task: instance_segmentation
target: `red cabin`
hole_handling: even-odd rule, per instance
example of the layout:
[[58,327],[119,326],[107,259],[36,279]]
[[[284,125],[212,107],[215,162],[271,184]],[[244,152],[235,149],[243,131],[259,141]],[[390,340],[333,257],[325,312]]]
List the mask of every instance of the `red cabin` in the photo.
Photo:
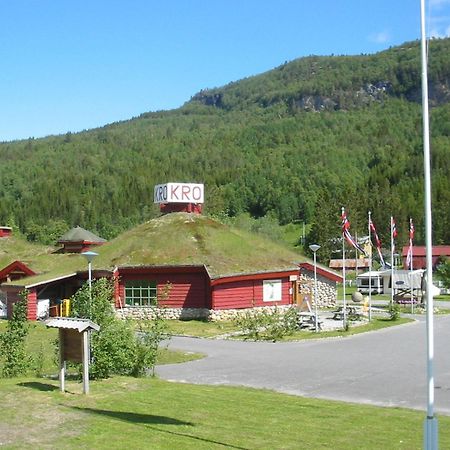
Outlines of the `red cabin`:
[[10,227],[4,226],[0,226],[0,238],[7,237],[11,236],[12,234],[12,228]]
[[[426,269],[426,246],[412,246],[413,264],[413,269]],[[450,245],[437,245],[432,247],[432,263],[434,269],[441,258],[450,258]],[[407,265],[407,257],[409,249],[409,246],[404,246],[402,251],[403,265],[404,269],[410,269]]]

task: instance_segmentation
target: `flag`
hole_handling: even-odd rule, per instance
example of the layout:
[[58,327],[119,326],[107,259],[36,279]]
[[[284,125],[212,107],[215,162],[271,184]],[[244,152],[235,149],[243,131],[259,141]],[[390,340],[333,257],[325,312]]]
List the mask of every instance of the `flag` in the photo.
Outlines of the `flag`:
[[350,222],[349,222],[345,212],[343,208],[342,210],[342,230],[343,236],[352,247],[353,247],[364,255],[367,256],[366,252],[365,251],[360,245],[353,237],[350,232]]
[[410,218],[409,240],[409,246],[407,254],[406,263],[407,267],[411,269],[414,267],[412,267],[413,253],[413,241],[415,230],[412,218]]
[[409,236],[411,241],[413,240],[415,231],[414,225],[411,217],[410,220],[410,227]]
[[384,258],[382,254],[381,247],[382,245],[378,235],[374,224],[370,217],[369,220],[369,228],[370,230],[373,234],[375,242],[381,265],[382,265],[384,268],[385,264]]
[[396,238],[398,234],[395,221],[393,217],[391,217],[391,233],[393,238]]
[[344,234],[344,231],[349,229],[350,227],[350,223],[348,220],[345,212],[343,208],[342,213],[342,217],[341,215],[342,223],[342,231]]
[[395,221],[392,215],[391,218],[391,262],[392,268],[394,264],[395,243],[394,239],[396,238],[398,234]]

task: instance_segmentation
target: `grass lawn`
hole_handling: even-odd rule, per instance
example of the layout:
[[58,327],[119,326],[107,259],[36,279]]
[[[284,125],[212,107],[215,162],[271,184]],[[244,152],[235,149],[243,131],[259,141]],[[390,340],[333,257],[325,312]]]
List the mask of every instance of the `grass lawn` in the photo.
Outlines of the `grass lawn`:
[[[26,347],[28,354],[33,356],[32,368],[30,370],[30,374],[36,374],[37,376],[49,374],[56,374],[58,371],[58,365],[56,357],[56,342],[58,335],[58,330],[53,328],[48,328],[40,322],[31,322],[28,336],[26,342]],[[168,350],[161,346],[157,360],[159,364],[168,364],[185,362],[203,357],[204,356],[196,353]],[[6,330],[7,320],[0,320],[0,333]]]
[[412,319],[406,318],[401,318],[396,321],[392,321],[386,318],[381,318],[375,317],[369,322],[363,325],[353,326],[351,321],[349,321],[349,327],[347,331],[340,329],[332,331],[322,331],[318,333],[307,331],[298,331],[291,335],[287,336],[283,339],[289,341],[294,340],[311,339],[337,337],[345,337],[370,331],[373,331],[403,324],[414,321]]
[[[57,372],[53,359],[53,346],[51,342],[56,336],[56,330],[45,328],[42,324],[34,323],[30,331],[29,350],[45,354],[44,367],[53,377],[39,377],[31,376],[15,379],[2,379],[0,385],[0,447],[6,449],[28,449],[43,448],[148,449],[340,449],[420,449],[422,444],[422,424],[426,413],[396,408],[382,408],[291,396],[270,391],[235,387],[203,386],[171,383],[152,378],[115,377],[101,381],[90,381],[90,396],[82,396],[82,384],[69,378],[66,383],[67,393],[60,393],[54,376]],[[450,448],[450,417],[439,417],[441,448]],[[167,352],[167,362],[173,362],[179,357]],[[180,361],[197,355],[179,354]],[[6,322],[0,322],[0,331],[4,330]],[[372,326],[378,326],[382,321],[373,321]],[[307,335],[315,338],[314,332]]]
[[[374,317],[372,321],[364,325],[356,326],[352,326],[351,320],[349,330],[323,331],[319,333],[304,330],[295,332],[291,335],[285,337],[281,340],[295,340],[312,339],[342,336],[343,337],[384,328],[398,325],[413,321],[407,318],[401,318],[396,321],[392,321],[385,318]],[[169,327],[172,333],[181,335],[203,337],[213,337],[233,332],[239,331],[238,327],[231,322],[210,322],[195,320],[187,321],[168,321]],[[243,336],[235,336],[239,339],[243,339]]]
[[238,329],[232,321],[209,322],[204,320],[169,320],[167,322],[171,334],[188,336],[207,337],[214,337],[236,331],[238,331]]
[[[422,445],[422,423],[426,413],[396,408],[383,408],[304,398],[255,389],[226,387],[214,387],[169,383],[157,379],[116,377],[100,382],[91,382],[91,394],[83,397],[81,384],[69,381],[67,393],[59,393],[57,382],[36,378],[2,380],[0,387],[0,407],[3,412],[0,427],[0,447],[7,449],[55,448],[136,449],[336,449],[420,449]],[[439,417],[440,448],[450,448],[450,417]]]

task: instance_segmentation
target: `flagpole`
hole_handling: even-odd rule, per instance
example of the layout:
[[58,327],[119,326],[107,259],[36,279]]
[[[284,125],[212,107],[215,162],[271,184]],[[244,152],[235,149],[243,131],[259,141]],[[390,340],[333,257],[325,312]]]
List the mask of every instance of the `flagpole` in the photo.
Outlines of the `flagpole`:
[[427,278],[426,301],[426,320],[427,342],[427,415],[424,425],[424,447],[428,450],[437,450],[438,446],[438,427],[437,418],[434,417],[434,328],[432,284],[432,229],[431,184],[430,150],[429,133],[428,89],[427,60],[426,36],[425,25],[425,0],[421,0],[421,54],[422,76],[423,143],[424,157],[424,177],[425,199],[426,274]]
[[370,224],[371,222],[371,211],[369,211],[368,214],[368,222],[369,244],[369,291],[368,320],[371,321],[372,316],[371,318],[372,313],[371,308],[372,286],[372,251],[371,230]]
[[391,309],[393,308],[394,300],[394,246],[393,225],[393,216],[391,216],[390,219],[391,240],[391,296],[390,305]]
[[409,247],[410,267],[410,288],[411,308],[411,312],[413,315],[414,311],[414,305],[413,284],[413,234],[412,236],[413,230],[413,225],[412,218],[410,218],[410,236]]
[[[343,328],[345,331],[346,325],[346,275],[345,262],[346,264],[345,257],[345,243],[344,228],[343,226],[342,235],[342,261],[343,283]],[[343,206],[341,210],[342,212],[342,217],[344,217],[344,213],[345,213],[344,207]]]

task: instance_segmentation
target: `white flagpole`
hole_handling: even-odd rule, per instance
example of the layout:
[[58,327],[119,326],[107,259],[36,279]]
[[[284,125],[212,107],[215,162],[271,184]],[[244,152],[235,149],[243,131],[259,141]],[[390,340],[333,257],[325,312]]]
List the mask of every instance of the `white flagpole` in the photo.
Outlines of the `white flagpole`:
[[[343,283],[343,327],[345,331],[346,325],[346,274],[345,263],[346,265],[345,256],[345,242],[344,229],[344,225],[343,223],[342,236],[342,261]],[[342,216],[340,217],[344,217],[345,211],[343,206],[342,208]]]
[[390,305],[392,309],[394,302],[394,246],[393,225],[393,216],[391,216],[390,218],[390,222],[391,242],[391,296]]
[[428,450],[437,450],[438,446],[438,427],[437,418],[434,417],[434,327],[432,285],[432,231],[431,186],[431,175],[429,129],[428,92],[427,57],[425,21],[425,0],[421,0],[421,54],[422,76],[423,139],[424,159],[424,178],[425,200],[426,269],[427,282],[426,297],[426,320],[427,342],[427,415],[424,425],[424,447]]
[[369,211],[368,214],[368,221],[369,243],[369,291],[368,320],[371,321],[371,312],[372,314],[371,308],[372,286],[372,273],[371,275],[372,269],[372,250],[371,229],[371,211]]
[[410,227],[409,234],[410,232],[409,248],[410,268],[409,266],[410,272],[410,290],[411,308],[411,312],[413,315],[414,311],[414,305],[413,284],[413,241],[411,235],[411,231],[413,226],[412,219],[411,217],[410,220]]

